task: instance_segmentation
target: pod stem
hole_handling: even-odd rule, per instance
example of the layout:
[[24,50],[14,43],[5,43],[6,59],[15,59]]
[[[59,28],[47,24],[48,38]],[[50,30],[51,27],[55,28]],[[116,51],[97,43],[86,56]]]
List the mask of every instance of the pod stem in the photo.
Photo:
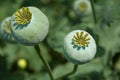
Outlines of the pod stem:
[[41,59],[45,66],[48,72],[51,79],[52,80],[54,80],[51,69],[48,63],[44,57],[42,56],[41,51],[39,45],[35,45],[34,47],[40,59]]
[[95,11],[94,4],[93,0],[90,0],[91,5],[93,14],[94,22],[96,25],[97,21],[96,15]]
[[74,72],[75,74],[78,68],[78,65],[74,64],[73,70],[69,73],[68,73],[57,79],[58,80],[60,80],[68,77],[69,76],[74,74]]

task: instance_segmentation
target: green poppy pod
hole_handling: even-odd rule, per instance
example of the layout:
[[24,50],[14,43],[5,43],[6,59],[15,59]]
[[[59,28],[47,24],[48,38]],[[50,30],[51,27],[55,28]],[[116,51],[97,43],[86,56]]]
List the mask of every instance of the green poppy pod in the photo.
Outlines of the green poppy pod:
[[7,42],[11,43],[15,43],[16,42],[14,38],[13,37],[12,32],[11,34],[11,29],[10,25],[11,27],[10,23],[10,19],[12,18],[8,17],[4,19],[1,23],[0,29],[0,33],[3,39]]
[[90,0],[75,0],[73,6],[73,7],[75,11],[78,15],[88,15],[92,12],[92,8],[90,2]]
[[87,32],[83,30],[75,30],[71,32],[64,38],[64,43],[63,45],[65,57],[71,62],[75,64],[82,64],[88,62],[92,59],[93,59],[96,53],[96,45],[95,41],[91,35]]
[[49,23],[48,19],[41,10],[35,7],[31,6],[29,7],[24,7],[20,9],[19,9],[12,15],[11,20],[11,30],[13,35],[17,42],[18,42],[24,45],[36,45],[40,43],[40,42],[44,40],[48,33],[49,27]]

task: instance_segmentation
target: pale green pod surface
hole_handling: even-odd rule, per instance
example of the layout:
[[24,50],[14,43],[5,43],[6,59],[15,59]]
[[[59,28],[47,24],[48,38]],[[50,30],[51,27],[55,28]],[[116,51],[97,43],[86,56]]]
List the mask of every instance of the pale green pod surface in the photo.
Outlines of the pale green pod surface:
[[12,15],[11,22],[11,30],[15,39],[16,39],[16,41],[24,45],[34,45],[38,44],[45,39],[46,36],[48,32],[49,28],[49,24],[48,19],[41,10],[35,7],[24,7],[20,9],[19,9]]
[[10,21],[11,17],[8,17],[4,19],[1,23],[0,29],[0,33],[3,39],[7,42],[11,43],[15,43],[17,41],[15,41],[11,32]]
[[92,12],[92,8],[90,2],[90,0],[75,0],[73,6],[73,8],[78,15],[88,15]]
[[64,38],[64,43],[63,45],[65,57],[71,62],[75,64],[82,64],[88,62],[92,59],[93,59],[96,53],[96,45],[95,41],[91,35],[85,31],[83,30],[75,30],[71,32]]

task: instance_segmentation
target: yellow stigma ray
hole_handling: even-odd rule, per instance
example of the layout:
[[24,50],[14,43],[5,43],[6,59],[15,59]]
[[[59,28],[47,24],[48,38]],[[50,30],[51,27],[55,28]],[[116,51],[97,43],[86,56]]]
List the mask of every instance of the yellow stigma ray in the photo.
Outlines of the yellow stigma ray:
[[15,18],[14,21],[18,24],[23,25],[29,23],[31,19],[32,15],[32,14],[27,7],[23,7],[23,8],[17,10],[14,14]]
[[76,34],[72,37],[74,38],[72,38],[75,45],[80,47],[84,46],[82,47],[86,47],[90,42],[89,43],[90,38],[89,38],[87,33],[84,33],[83,31],[81,32],[76,32]]

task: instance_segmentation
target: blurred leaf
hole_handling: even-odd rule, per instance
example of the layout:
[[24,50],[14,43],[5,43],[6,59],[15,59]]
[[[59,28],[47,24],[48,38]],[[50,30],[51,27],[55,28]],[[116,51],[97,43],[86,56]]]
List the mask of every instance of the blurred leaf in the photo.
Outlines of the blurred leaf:
[[[73,80],[72,79],[72,77],[75,77],[80,75],[89,73],[93,71],[101,72],[99,71],[101,71],[103,67],[102,68],[101,60],[97,58],[92,61],[88,63],[81,65],[79,65],[79,67],[77,71],[74,75],[71,75],[69,79]],[[67,73],[71,72],[73,69],[73,64],[71,63],[67,63],[64,65],[60,65],[55,68],[53,72],[54,77],[57,78],[62,76],[66,74]]]
[[6,16],[10,16],[14,13],[13,12],[17,11],[15,10],[18,9],[21,5],[23,2],[23,0],[11,0],[13,1],[9,0],[3,0],[5,1],[0,1],[0,21],[4,19],[2,18],[8,17]]

